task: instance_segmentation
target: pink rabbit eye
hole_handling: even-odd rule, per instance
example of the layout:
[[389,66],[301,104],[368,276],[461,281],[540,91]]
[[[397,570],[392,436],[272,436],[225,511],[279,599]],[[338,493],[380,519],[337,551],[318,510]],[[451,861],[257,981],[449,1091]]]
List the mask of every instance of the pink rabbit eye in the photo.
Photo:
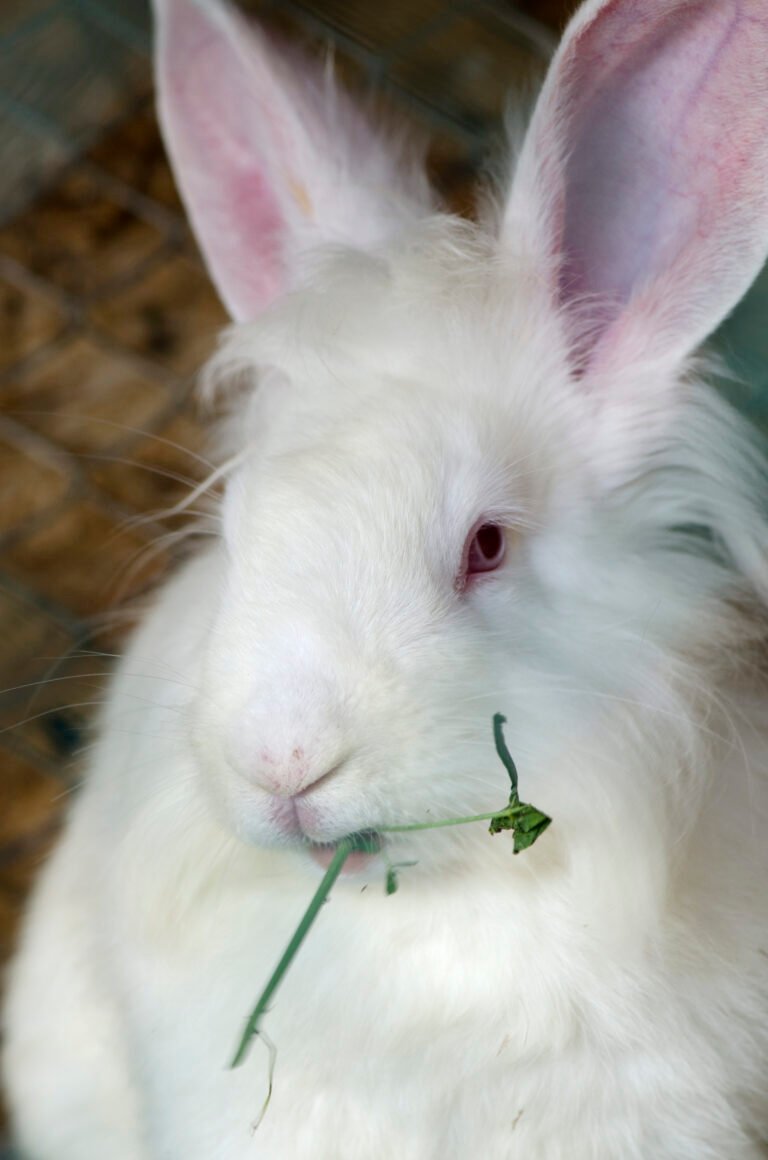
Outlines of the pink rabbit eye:
[[503,528],[497,524],[488,522],[475,527],[467,538],[462,558],[462,566],[457,579],[457,589],[463,590],[470,579],[481,574],[493,571],[499,567],[504,560],[506,548],[506,541]]

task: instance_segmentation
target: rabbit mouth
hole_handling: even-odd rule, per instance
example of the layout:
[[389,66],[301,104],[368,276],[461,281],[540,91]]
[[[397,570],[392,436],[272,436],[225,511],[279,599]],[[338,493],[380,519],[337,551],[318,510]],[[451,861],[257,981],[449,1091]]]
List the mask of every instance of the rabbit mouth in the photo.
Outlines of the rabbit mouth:
[[353,845],[352,852],[347,855],[342,870],[343,874],[358,872],[368,867],[382,850],[384,842],[383,837],[375,831],[367,830],[348,835],[333,842],[309,843],[308,848],[311,856],[316,863],[324,868],[328,867],[342,842],[351,841]]

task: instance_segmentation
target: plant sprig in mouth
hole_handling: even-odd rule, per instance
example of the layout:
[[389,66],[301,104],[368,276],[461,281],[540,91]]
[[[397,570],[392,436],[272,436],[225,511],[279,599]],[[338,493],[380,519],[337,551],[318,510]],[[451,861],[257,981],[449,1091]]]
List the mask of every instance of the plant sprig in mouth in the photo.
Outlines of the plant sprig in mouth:
[[347,841],[352,841],[354,844],[350,852],[359,852],[374,855],[382,851],[384,843],[382,836],[384,828],[377,830],[370,829],[346,835],[341,838],[330,841],[319,841],[309,840],[304,844],[312,851],[318,851],[331,852],[336,851],[341,843]]
[[[510,778],[511,790],[507,806],[494,812],[429,822],[387,826],[348,835],[336,843],[316,844],[318,848],[333,849],[333,856],[317,889],[279,961],[248,1018],[236,1052],[229,1066],[237,1068],[244,1060],[254,1037],[262,1033],[260,1023],[273,997],[350,855],[354,852],[373,854],[381,852],[383,844],[381,835],[439,829],[489,820],[489,832],[493,835],[510,830],[513,835],[513,852],[517,854],[533,845],[550,824],[552,819],[532,805],[519,800],[517,769],[505,743],[502,727],[507,719],[499,712],[493,716],[493,732],[496,751]],[[398,890],[397,870],[415,864],[408,861],[387,866],[385,888],[388,895]],[[269,1090],[259,1121],[263,1115],[271,1094],[272,1082],[270,1069]]]

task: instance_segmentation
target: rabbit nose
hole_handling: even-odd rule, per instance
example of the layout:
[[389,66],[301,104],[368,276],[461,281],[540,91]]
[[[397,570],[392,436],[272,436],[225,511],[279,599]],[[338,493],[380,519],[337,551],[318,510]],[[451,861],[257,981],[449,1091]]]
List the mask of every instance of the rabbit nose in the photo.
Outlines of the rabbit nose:
[[295,796],[334,772],[343,761],[348,748],[348,741],[343,730],[337,699],[320,695],[317,685],[301,688],[296,684],[293,688],[251,698],[248,706],[238,713],[235,727],[231,730],[228,756],[231,764],[246,780],[273,795],[288,798]]
[[334,773],[340,762],[331,765],[321,756],[319,760],[300,745],[295,745],[288,754],[281,756],[276,754],[274,750],[264,747],[259,750],[255,761],[251,766],[249,779],[274,796],[285,798],[293,798]]

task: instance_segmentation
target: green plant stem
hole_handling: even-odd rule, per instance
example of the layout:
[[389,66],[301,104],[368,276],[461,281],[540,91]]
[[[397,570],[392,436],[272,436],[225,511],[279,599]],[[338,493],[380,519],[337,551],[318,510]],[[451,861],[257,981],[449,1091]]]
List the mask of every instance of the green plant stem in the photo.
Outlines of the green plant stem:
[[505,741],[502,728],[507,719],[502,713],[495,713],[492,722],[494,741],[497,755],[506,769],[510,778],[512,792],[516,795],[518,788],[518,775],[515,763],[510,754]]
[[509,813],[509,806],[504,809],[495,812],[456,818],[433,822],[386,826],[377,827],[376,833],[395,833],[430,830],[493,819]]
[[[339,875],[349,854],[356,850],[371,853],[378,853],[376,834],[399,833],[430,830],[491,820],[490,833],[512,830],[514,837],[514,854],[529,848],[550,824],[552,819],[530,805],[519,801],[517,769],[504,741],[502,726],[506,723],[506,718],[498,712],[493,718],[493,731],[496,750],[509,775],[511,786],[509,804],[503,809],[492,812],[437,821],[378,827],[376,831],[351,835],[339,842],[329,866],[299,924],[248,1019],[231,1066],[236,1067],[243,1062],[251,1041],[260,1031],[259,1024],[292,961]],[[386,877],[386,894],[393,894],[397,889],[397,869],[414,863],[396,863],[389,865]],[[271,1054],[270,1086],[264,1111],[269,1101],[275,1059]]]
[[348,856],[356,847],[355,843],[347,838],[339,843],[331,862],[300,922],[261,995],[247,1022],[238,1047],[230,1067],[235,1068],[243,1062],[251,1040],[259,1031],[259,1023],[284,976],[340,873]]
[[[359,839],[346,838],[340,842],[329,865],[296,930],[268,981],[257,1003],[249,1017],[230,1067],[237,1067],[243,1062],[253,1037],[259,1033],[259,1024],[291,963],[339,875],[349,854],[362,847]],[[433,822],[378,827],[376,833],[396,833],[429,830],[494,819],[509,813],[509,806],[505,810]],[[377,852],[372,848],[370,852]]]

